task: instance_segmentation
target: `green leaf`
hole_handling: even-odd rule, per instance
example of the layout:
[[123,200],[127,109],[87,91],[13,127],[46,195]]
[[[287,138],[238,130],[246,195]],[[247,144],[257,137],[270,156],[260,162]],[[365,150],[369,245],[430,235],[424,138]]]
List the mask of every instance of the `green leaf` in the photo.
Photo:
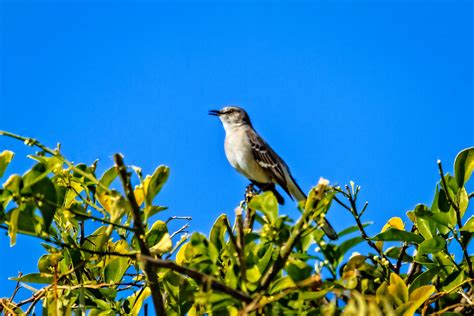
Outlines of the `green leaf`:
[[278,216],[278,203],[276,198],[270,190],[259,195],[253,197],[249,203],[248,207],[252,209],[258,210],[262,212],[270,223],[274,223]]
[[364,240],[362,237],[358,236],[347,240],[343,242],[338,246],[338,250],[340,254],[341,259],[347,251],[360,243],[364,241]]
[[425,240],[423,242],[419,244],[418,253],[420,255],[432,253],[435,253],[441,251],[445,248],[446,244],[446,240],[442,237],[440,236],[436,236],[431,239]]
[[14,155],[13,151],[5,150],[1,153],[0,154],[0,177],[2,177],[7,167],[11,161]]
[[454,175],[457,183],[459,187],[463,187],[464,185],[469,179],[474,169],[474,147],[470,147],[463,150],[459,152],[455,159],[454,168]]
[[105,251],[104,246],[108,240],[109,236],[108,235],[108,231],[107,226],[100,226],[99,228],[90,235],[86,237],[82,246],[84,248],[89,250],[98,251]]
[[146,242],[149,247],[152,247],[158,243],[168,231],[168,229],[166,223],[162,221],[158,220],[153,224],[151,228],[146,234]]
[[[118,175],[117,170],[118,169],[114,166],[105,171],[102,175],[99,181],[100,183],[106,187],[109,187]],[[100,190],[101,188],[100,186],[96,187]]]
[[294,282],[297,282],[302,281],[306,279],[310,276],[313,271],[313,268],[308,265],[304,262],[299,260],[291,259],[290,259],[285,269],[288,274]]
[[474,233],[474,216],[471,216],[464,225],[461,231],[465,231],[467,232]]
[[37,267],[38,265],[38,270],[43,273],[50,273],[54,272],[54,267],[58,265],[59,261],[63,258],[63,255],[59,253],[56,253],[52,254],[48,254],[41,256],[38,262]]
[[145,207],[144,214],[144,221],[146,222],[149,218],[158,213],[168,209],[168,207],[162,206],[147,206],[149,207]]
[[426,285],[421,287],[420,287],[415,290],[410,294],[408,302],[400,306],[396,310],[396,315],[414,315],[417,309],[435,292],[436,288],[431,285]]
[[23,204],[11,210],[6,214],[6,221],[8,224],[8,232],[10,239],[10,246],[15,245],[16,241],[16,236],[17,232],[33,236],[38,236],[42,229],[42,223],[39,217],[34,214],[34,207],[29,204]]
[[15,278],[10,278],[8,279],[27,283],[48,284],[51,284],[54,280],[54,276],[50,274],[44,273],[32,273],[19,277],[21,278],[13,277]]
[[271,259],[274,251],[274,248],[271,246],[267,246],[266,249],[265,254],[260,259],[257,263],[259,270],[262,274],[264,273],[269,265]]
[[246,269],[246,275],[247,281],[253,283],[257,282],[261,279],[262,275],[259,270],[257,265],[254,265],[250,268]]
[[[415,206],[415,210],[411,212],[411,216],[415,217],[414,218],[414,222],[419,231],[423,238],[428,239],[433,237],[436,233],[436,229],[437,225],[431,220],[423,216],[425,214],[432,214],[426,205],[419,204]],[[436,189],[436,195],[435,199],[437,200],[438,191]]]
[[154,172],[150,179],[147,187],[146,192],[145,200],[147,205],[152,205],[153,200],[158,193],[160,192],[164,184],[167,180],[169,176],[169,168],[165,166],[159,166]]
[[442,270],[443,272],[443,267],[433,267],[429,269],[419,275],[414,279],[409,288],[409,292],[411,293],[415,290],[421,286],[429,284],[435,276],[436,277]]
[[152,247],[150,249],[151,254],[156,255],[162,255],[172,250],[173,244],[172,246],[172,241],[170,236],[169,233],[165,233],[164,235],[158,243]]
[[330,288],[318,291],[304,291],[300,292],[300,298],[304,300],[309,300],[314,301],[324,297],[328,293],[332,290],[332,287]]
[[286,289],[291,288],[296,286],[296,285],[292,279],[288,276],[284,276],[274,282],[271,287],[269,291],[269,294],[274,294],[279,293]]
[[[343,237],[344,236],[352,233],[355,232],[359,231],[359,229],[357,225],[356,225],[349,227],[345,229],[338,233],[339,238]],[[368,226],[373,224],[373,222],[365,222],[367,223],[363,223],[362,225],[364,228]]]
[[56,190],[54,185],[52,181],[48,178],[42,178],[41,180],[36,182],[31,186],[31,190],[34,195],[38,198],[37,204],[43,217],[45,230],[47,231],[53,220],[56,211],[57,199]]
[[227,218],[226,214],[221,214],[215,222],[212,227],[209,236],[210,242],[215,246],[218,251],[221,251],[225,244],[225,234],[227,230],[226,224]]
[[454,290],[460,286],[463,282],[465,280],[464,271],[460,270],[462,271],[457,271],[452,273],[448,278],[446,281],[447,284],[442,287],[442,290],[446,292],[450,292]]
[[401,241],[417,243],[417,244],[423,242],[423,237],[417,234],[393,228],[390,228],[384,232],[378,234],[372,238],[372,240],[379,241]]
[[129,266],[128,262],[128,258],[124,257],[115,257],[107,263],[104,273],[106,283],[110,283],[111,282],[116,283],[121,282],[122,278]]
[[50,173],[50,170],[46,168],[46,166],[42,163],[38,163],[31,169],[23,175],[23,186],[22,193],[28,192],[28,188],[30,187],[44,178]]
[[402,278],[395,273],[391,273],[390,276],[390,283],[388,287],[387,288],[388,292],[392,297],[397,306],[407,302],[409,297],[408,289],[405,283]]
[[447,196],[446,197],[446,192],[442,187],[439,192],[438,201],[438,207],[440,211],[445,212],[443,213],[449,212],[450,208],[450,207]]
[[13,194],[19,195],[21,190],[23,186],[23,180],[21,176],[17,174],[13,174],[15,175],[11,175],[3,185],[4,189],[7,190]]

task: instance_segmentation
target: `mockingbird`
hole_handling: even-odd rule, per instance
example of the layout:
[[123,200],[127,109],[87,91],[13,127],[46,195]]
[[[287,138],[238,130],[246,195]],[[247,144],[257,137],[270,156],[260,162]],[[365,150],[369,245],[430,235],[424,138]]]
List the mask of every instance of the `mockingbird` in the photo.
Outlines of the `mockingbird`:
[[[222,123],[226,133],[224,145],[226,157],[231,165],[260,189],[266,191],[272,191],[280,204],[284,204],[284,199],[276,189],[274,184],[278,184],[292,199],[294,198],[298,201],[305,200],[306,196],[292,176],[288,167],[281,157],[260,137],[253,127],[246,111],[240,107],[230,106],[225,107],[220,110],[213,110],[209,111],[210,115],[218,116]],[[331,239],[337,239],[337,234],[325,218],[321,227],[327,236]]]

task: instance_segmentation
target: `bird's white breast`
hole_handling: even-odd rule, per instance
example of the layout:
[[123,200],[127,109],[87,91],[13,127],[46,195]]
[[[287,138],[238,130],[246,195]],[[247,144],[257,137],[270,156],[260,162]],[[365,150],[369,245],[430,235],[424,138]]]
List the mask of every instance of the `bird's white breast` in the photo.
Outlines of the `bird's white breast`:
[[231,130],[226,130],[225,146],[225,154],[230,164],[243,175],[249,179],[262,183],[270,183],[271,181],[267,174],[255,160],[253,154],[252,149],[244,128],[236,128]]

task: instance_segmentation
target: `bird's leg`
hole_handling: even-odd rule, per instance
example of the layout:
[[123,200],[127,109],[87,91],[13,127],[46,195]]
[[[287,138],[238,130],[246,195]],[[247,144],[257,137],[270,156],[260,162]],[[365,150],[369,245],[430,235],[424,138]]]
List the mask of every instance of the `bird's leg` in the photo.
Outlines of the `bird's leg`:
[[246,202],[250,201],[251,198],[256,194],[260,193],[260,191],[256,191],[255,187],[253,182],[246,187],[245,194],[245,200]]
[[247,231],[251,232],[253,228],[253,226],[255,215],[255,211],[249,208],[248,204],[253,197],[254,196],[259,193],[255,190],[254,183],[255,182],[251,182],[246,188],[245,195],[245,207],[246,213],[244,225],[244,229]]

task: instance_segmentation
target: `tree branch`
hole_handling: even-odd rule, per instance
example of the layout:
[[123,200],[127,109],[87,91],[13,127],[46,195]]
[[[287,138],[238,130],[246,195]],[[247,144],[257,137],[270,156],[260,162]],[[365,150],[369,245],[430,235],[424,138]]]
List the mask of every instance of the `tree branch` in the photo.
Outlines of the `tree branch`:
[[[283,269],[291,253],[294,246],[300,238],[303,231],[311,220],[311,216],[312,216],[314,212],[313,210],[317,208],[321,197],[315,203],[314,208],[309,211],[305,211],[294,226],[293,230],[290,235],[287,241],[281,249],[278,257],[274,264],[270,267],[262,277],[260,284],[256,291],[265,291],[269,286],[274,279],[277,274]],[[318,184],[315,189],[318,196],[322,196],[326,190],[326,180],[321,180]]]
[[346,187],[347,193],[338,188],[333,189],[342,194],[349,200],[350,207],[346,205],[335,196],[334,199],[335,201],[349,211],[353,216],[356,221],[357,226],[361,234],[361,236],[368,244],[372,248],[376,251],[378,255],[387,261],[389,267],[393,272],[398,273],[396,268],[391,262],[387,256],[382,252],[370,238],[367,234],[363,225],[360,219],[361,215],[366,209],[368,205],[368,202],[366,202],[361,213],[358,212],[356,202],[356,196],[352,190],[347,185]]
[[241,301],[248,303],[252,301],[251,297],[218,281],[212,277],[201,272],[185,267],[179,265],[174,262],[155,258],[145,255],[139,255],[138,259],[140,259],[152,264],[154,266],[162,268],[167,268],[176,272],[186,275],[191,278],[203,284],[210,284],[211,288],[218,291],[225,293]]
[[107,192],[110,193],[110,189],[105,186],[101,183],[95,177],[88,173],[78,168],[60,154],[58,149],[54,150],[45,146],[35,139],[22,136],[18,135],[8,132],[0,130],[0,135],[10,137],[19,140],[23,141],[25,145],[30,146],[35,146],[39,148],[45,152],[57,158],[62,162],[67,165],[70,169],[91,181],[95,184],[100,187]]
[[[140,208],[136,200],[133,189],[130,182],[130,175],[127,171],[126,167],[120,154],[115,154],[114,158],[117,170],[123,186],[125,194],[130,204],[132,213],[135,231],[133,231],[138,242],[141,254],[151,257],[151,253],[145,241],[145,232],[140,213]],[[145,263],[144,267],[144,271],[149,288],[150,288],[156,315],[166,315],[164,303],[159,284],[156,266]]]

